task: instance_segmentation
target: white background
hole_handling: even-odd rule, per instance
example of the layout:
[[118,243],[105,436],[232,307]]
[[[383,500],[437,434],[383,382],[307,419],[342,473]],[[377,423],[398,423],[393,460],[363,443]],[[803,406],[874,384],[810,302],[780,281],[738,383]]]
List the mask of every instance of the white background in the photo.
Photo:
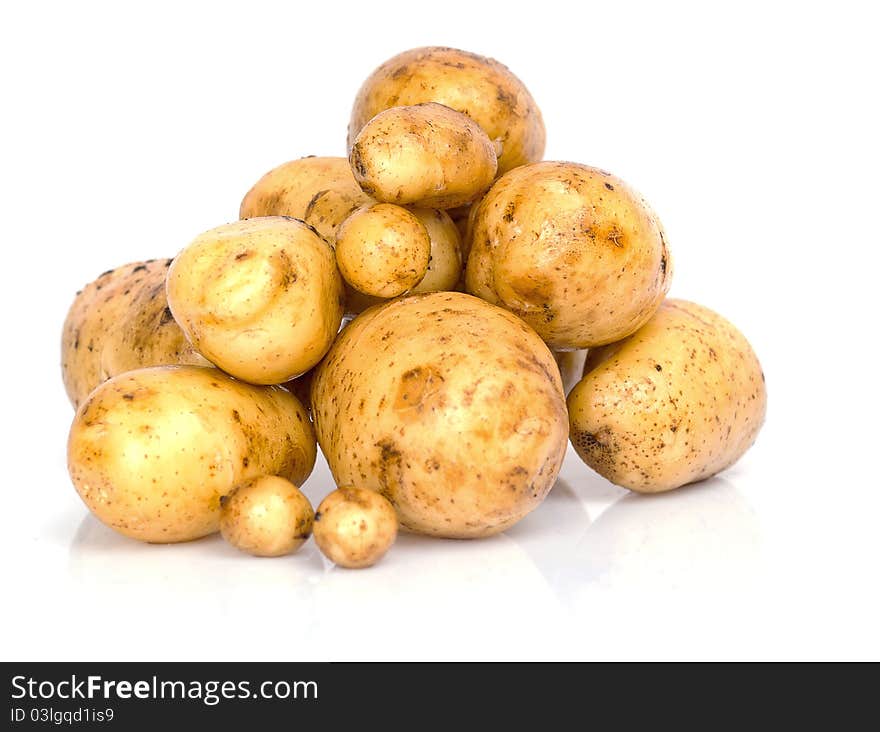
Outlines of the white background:
[[[0,19],[2,240],[4,272],[2,561],[4,598],[0,611],[0,644],[3,659],[878,658],[880,479],[878,475],[878,187],[877,41],[868,3],[737,3],[724,11],[709,3],[541,2],[533,3],[152,3],[4,3]],[[65,473],[65,440],[72,413],[60,382],[60,327],[75,290],[107,268],[142,258],[172,256],[200,231],[235,219],[242,194],[270,167],[305,154],[343,154],[350,101],[372,68],[402,49],[427,44],[453,45],[499,58],[524,80],[542,108],[548,131],[547,158],[582,161],[613,171],[642,191],[663,219],[677,265],[672,294],[702,302],[730,318],[752,340],[767,373],[770,415],[757,444],[737,466],[707,483],[662,497],[627,496],[568,456],[560,481],[543,506],[507,534],[477,543],[403,537],[379,567],[361,572],[332,569],[310,543],[299,555],[275,560],[249,559],[215,538],[180,546],[146,546],[117,536],[86,514]],[[306,487],[315,502],[332,487],[322,464]]]

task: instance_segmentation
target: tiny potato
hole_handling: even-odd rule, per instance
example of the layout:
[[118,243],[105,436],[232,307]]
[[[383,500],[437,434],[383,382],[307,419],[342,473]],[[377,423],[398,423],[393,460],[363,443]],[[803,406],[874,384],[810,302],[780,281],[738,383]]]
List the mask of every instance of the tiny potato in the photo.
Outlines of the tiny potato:
[[308,371],[323,357],[335,338],[344,310],[344,291],[331,246],[302,221],[285,217],[264,217],[230,223],[201,234],[176,257],[167,275],[168,305],[187,337],[206,358],[234,377],[256,384],[280,384]]
[[334,243],[337,227],[356,209],[371,202],[370,198],[364,193],[354,178],[347,157],[316,157],[312,156],[288,162],[266,173],[245,196],[240,207],[240,219],[270,216],[288,216],[303,220],[317,231],[329,243]]
[[753,443],[764,420],[767,394],[761,365],[747,340],[731,323],[707,308],[682,300],[667,300],[645,325],[623,341],[588,351],[583,378],[568,396],[571,441],[583,461],[607,479],[630,490],[648,493],[667,491],[714,475],[736,462]]
[[314,538],[321,552],[334,563],[345,568],[363,568],[371,566],[381,559],[395,541],[398,530],[398,520],[393,506],[380,494],[367,489],[352,487],[340,487],[332,492],[321,502],[315,515],[314,528]]
[[298,487],[285,478],[278,476],[260,476],[244,483],[228,495],[221,498],[220,521],[220,530],[224,539],[237,548],[252,555],[264,557],[276,557],[294,553],[308,539],[312,531],[314,512],[308,500]]
[[99,520],[122,534],[144,541],[162,543],[189,541],[219,530],[220,500],[236,486],[253,477],[276,474],[300,486],[310,474],[316,458],[315,436],[306,410],[292,394],[280,387],[261,387],[234,380],[215,368],[194,366],[162,366],[131,371],[108,380],[91,393],[74,418],[68,441],[68,467],[74,486],[89,509]]
[[392,298],[410,290],[422,280],[427,272],[431,256],[431,241],[426,227],[413,213],[396,205],[381,203],[366,206],[354,212],[339,228],[336,241],[336,260],[342,277],[349,285],[365,295],[381,298]]
[[570,162],[543,162],[516,168],[499,179],[474,209],[468,231],[469,252],[466,269],[466,291],[513,312],[534,328],[551,348],[565,350],[589,348],[613,342],[632,334],[654,314],[668,291],[672,273],[672,263],[661,224],[646,202],[623,181],[599,169]]
[[407,107],[393,107],[378,114],[365,125],[355,139],[350,152],[350,162],[356,179],[365,193],[382,202],[446,209],[469,204],[489,188],[497,173],[497,160],[494,145],[483,130],[467,116],[441,104],[426,103]]
[[348,146],[350,150],[363,127],[381,111],[394,107],[436,102],[467,115],[479,125],[493,142],[499,144],[498,167],[499,174],[521,165],[541,160],[544,151],[546,135],[540,110],[526,87],[507,67],[493,59],[453,48],[439,47],[422,47],[403,52],[385,62],[365,80],[355,99],[348,128]]

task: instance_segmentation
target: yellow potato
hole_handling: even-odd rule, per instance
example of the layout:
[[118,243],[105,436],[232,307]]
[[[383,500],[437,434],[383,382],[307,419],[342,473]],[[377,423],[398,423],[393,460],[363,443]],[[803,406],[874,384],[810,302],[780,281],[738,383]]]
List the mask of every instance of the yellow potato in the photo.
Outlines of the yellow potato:
[[302,221],[281,217],[266,217],[234,222],[203,233],[178,255],[167,274],[167,297],[172,313],[191,342],[210,361],[237,378],[256,384],[279,384],[296,377],[314,366],[329,348],[339,328],[344,308],[344,291],[331,246]]
[[635,491],[651,493],[670,490],[714,475],[736,462],[753,443],[766,415],[766,392],[763,371],[748,341],[731,323],[707,308],[681,300],[667,300],[649,322],[626,340],[589,351],[584,376],[568,397],[572,445],[587,464],[610,481]]
[[431,256],[431,241],[426,227],[413,213],[396,205],[380,203],[366,206],[354,212],[338,229],[336,244],[336,260],[344,280],[361,293],[378,298],[391,298],[410,290],[422,280],[427,272]]
[[68,396],[76,409],[93,389],[108,378],[132,369],[156,365],[185,364],[208,365],[208,361],[195,351],[171,315],[165,295],[165,278],[171,259],[162,259],[131,263],[106,272],[79,292],[71,305],[63,327],[62,346],[62,373]]
[[258,387],[234,380],[214,368],[193,366],[163,366],[127,372],[101,384],[80,408],[71,427],[68,445],[68,464],[71,478],[80,496],[97,518],[122,534],[144,541],[164,543],[192,540],[219,530],[220,499],[246,480],[263,475],[279,475],[300,486],[310,474],[316,458],[315,438],[307,413],[295,397],[280,387]]
[[343,330],[315,373],[311,397],[317,437],[338,485],[355,485],[382,493],[397,509],[402,525],[414,531],[452,538],[486,537],[510,527],[540,503],[554,483],[566,448],[568,421],[558,369],[549,350],[531,329],[509,313],[463,293],[439,292],[398,298],[362,314]]
[[480,127],[467,116],[440,104],[427,103],[406,107],[394,107],[381,112],[368,122],[356,137],[350,151],[350,161],[355,178],[366,193],[379,201],[444,209],[467,205],[486,191],[494,180],[497,170],[497,160],[494,145]]
[[[445,211],[413,207],[408,207],[408,210],[420,220],[427,230],[431,242],[430,259],[427,271],[419,283],[410,290],[409,294],[423,293],[458,289],[463,273],[463,260],[461,240],[457,228]],[[380,304],[387,299],[365,295],[348,286],[346,297],[346,314],[354,316],[375,305]]]
[[269,216],[290,216],[304,221],[315,228],[322,237],[332,244],[335,239],[337,228],[354,210],[371,202],[370,198],[364,193],[354,178],[348,160],[341,157],[308,157],[286,163],[265,174],[244,197],[240,209],[241,219]]
[[348,129],[348,146],[350,150],[363,127],[380,112],[393,107],[414,105],[431,102],[442,104],[472,118],[500,148],[498,159],[499,175],[520,165],[540,160],[544,151],[546,134],[540,110],[525,86],[507,67],[492,59],[457,49],[438,47],[425,47],[410,50],[393,57],[376,69],[364,83],[356,96]]
[[382,495],[369,490],[350,487],[342,487],[330,493],[321,503],[315,516],[314,530],[315,540],[322,553],[337,565],[348,568],[363,568],[371,566],[383,557],[395,540],[398,532],[398,520],[393,506]]
[[661,223],[645,201],[621,180],[601,170],[576,163],[546,162],[515,168],[497,181],[475,209],[470,228],[470,250],[466,270],[466,291],[514,312],[534,328],[553,349],[580,349],[612,343],[634,332],[652,316],[666,295],[671,281],[672,265]]
[[242,551],[260,557],[276,557],[294,553],[308,539],[312,531],[314,512],[308,500],[296,486],[288,480],[279,476],[260,476],[244,483],[228,495],[221,498],[220,531],[225,540]]
[[422,223],[428,232],[430,240],[430,261],[426,274],[410,292],[421,293],[452,290],[457,286],[463,270],[462,263],[461,241],[457,228],[447,213],[441,210],[409,207],[409,209]]

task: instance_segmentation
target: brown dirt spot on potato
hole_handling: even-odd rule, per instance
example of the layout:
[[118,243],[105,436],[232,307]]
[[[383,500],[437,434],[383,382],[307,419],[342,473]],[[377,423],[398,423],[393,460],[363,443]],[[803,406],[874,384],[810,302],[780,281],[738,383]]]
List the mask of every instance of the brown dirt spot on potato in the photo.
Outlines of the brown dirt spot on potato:
[[400,383],[394,400],[393,407],[398,416],[407,419],[415,419],[424,413],[426,409],[431,409],[442,407],[445,403],[445,396],[444,391],[445,379],[437,369],[431,366],[418,367],[409,370],[401,376]]

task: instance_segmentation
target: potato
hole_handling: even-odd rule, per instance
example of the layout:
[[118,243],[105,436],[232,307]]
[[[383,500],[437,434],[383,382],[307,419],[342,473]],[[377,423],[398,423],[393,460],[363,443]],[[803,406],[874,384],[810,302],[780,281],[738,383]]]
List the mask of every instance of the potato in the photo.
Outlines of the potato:
[[351,487],[342,487],[330,493],[321,503],[315,516],[314,530],[315,540],[322,553],[335,564],[348,568],[363,568],[371,566],[384,556],[397,537],[398,521],[393,507],[382,495],[369,490]]
[[[426,273],[419,283],[410,290],[411,294],[458,289],[463,273],[463,258],[461,240],[456,227],[446,212],[441,210],[412,207],[406,208],[420,220],[427,230],[431,244],[431,250],[428,268]],[[375,305],[380,304],[388,299],[365,295],[348,286],[346,296],[346,315],[354,316]]]
[[348,129],[348,149],[352,148],[359,133],[372,118],[386,109],[429,102],[442,104],[472,118],[501,149],[498,159],[498,174],[503,173],[520,165],[540,160],[543,156],[546,134],[540,110],[523,83],[504,66],[492,59],[452,48],[424,47],[404,52],[385,62],[368,77],[356,96]]
[[279,475],[300,486],[310,474],[317,456],[314,434],[306,411],[294,396],[280,387],[258,387],[234,380],[214,368],[194,366],[162,366],[133,371],[114,377],[97,388],[79,409],[68,437],[68,465],[73,484],[87,506],[101,521],[122,534],[142,541],[163,543],[193,540],[219,530],[220,499],[246,480],[263,475]]
[[390,203],[370,204],[355,211],[338,229],[336,244],[336,259],[340,272],[347,283],[360,292],[373,297],[388,298],[398,296],[411,289],[421,281],[427,272],[431,256],[431,242],[427,229],[417,217],[405,209]]
[[393,107],[378,114],[365,125],[355,139],[349,157],[356,180],[368,195],[383,202],[443,209],[467,205],[489,188],[497,173],[497,160],[494,145],[480,126],[465,115],[440,104],[427,103],[406,107]]
[[347,158],[337,157],[308,157],[286,163],[265,174],[244,197],[240,209],[240,219],[270,216],[289,216],[300,219],[313,226],[322,237],[332,244],[335,239],[337,228],[354,210],[371,202],[370,198],[364,193],[354,178]]
[[63,327],[62,346],[62,372],[67,394],[76,409],[92,390],[108,378],[132,369],[155,365],[186,364],[208,365],[208,361],[195,351],[171,315],[165,295],[165,276],[171,260],[162,259],[131,263],[106,272],[78,292],[69,310]]
[[170,310],[191,342],[205,357],[231,375],[255,384],[278,384],[298,376],[314,366],[328,350],[338,330],[344,310],[344,291],[331,246],[302,221],[283,217],[264,217],[231,223],[203,233],[178,255],[167,274],[167,293]]
[[564,350],[588,348],[610,343],[632,334],[654,314],[670,287],[672,265],[661,223],[642,198],[619,179],[603,171],[573,162],[543,162],[515,169],[497,181],[475,209],[470,230],[470,250],[466,270],[466,291],[514,312],[534,328],[552,348]]
[[463,261],[460,236],[454,223],[446,212],[442,210],[410,207],[411,213],[417,217],[425,227],[429,235],[431,245],[429,265],[426,274],[410,292],[414,293],[422,293],[451,290],[455,288],[463,271]]
[[461,292],[439,292],[404,297],[366,311],[345,328],[316,371],[312,387],[313,416],[319,441],[337,485],[355,485],[382,493],[396,508],[402,524],[413,531],[447,537],[483,537],[505,530],[538,505],[553,485],[566,448],[568,424],[559,371],[549,350],[532,330],[513,315]]
[[705,307],[681,300],[667,300],[649,322],[626,340],[589,351],[583,378],[568,396],[572,443],[584,462],[610,481],[634,491],[650,493],[666,491],[710,477],[735,463],[754,441],[765,417],[766,395],[763,371],[748,341],[728,321]]
[[297,486],[281,476],[261,476],[247,481],[228,495],[221,497],[220,530],[224,539],[237,548],[252,555],[264,557],[276,557],[294,553],[309,538],[312,532],[314,513],[310,503]]

